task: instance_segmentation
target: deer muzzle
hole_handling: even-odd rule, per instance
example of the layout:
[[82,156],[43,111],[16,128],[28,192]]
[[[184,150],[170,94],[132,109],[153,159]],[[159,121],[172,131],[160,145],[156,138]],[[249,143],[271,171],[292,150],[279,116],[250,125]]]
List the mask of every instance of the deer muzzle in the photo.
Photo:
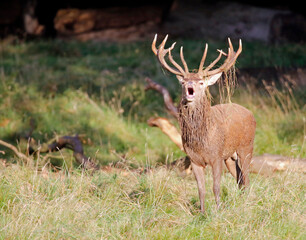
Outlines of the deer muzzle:
[[186,100],[190,102],[194,100],[195,95],[195,91],[194,84],[192,82],[188,82],[185,86],[185,90]]

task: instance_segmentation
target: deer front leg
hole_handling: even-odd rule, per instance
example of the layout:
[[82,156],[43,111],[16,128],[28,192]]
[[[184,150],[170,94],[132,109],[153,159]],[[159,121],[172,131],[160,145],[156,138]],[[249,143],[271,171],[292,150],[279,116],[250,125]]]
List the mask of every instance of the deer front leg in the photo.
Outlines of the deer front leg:
[[218,209],[220,206],[220,185],[221,181],[222,167],[222,162],[217,160],[217,162],[216,160],[212,166],[213,180],[213,190],[217,207]]
[[204,205],[205,197],[205,181],[204,168],[195,164],[191,161],[191,164],[192,170],[195,176],[197,183],[199,195],[201,211],[203,214],[205,211],[205,203]]

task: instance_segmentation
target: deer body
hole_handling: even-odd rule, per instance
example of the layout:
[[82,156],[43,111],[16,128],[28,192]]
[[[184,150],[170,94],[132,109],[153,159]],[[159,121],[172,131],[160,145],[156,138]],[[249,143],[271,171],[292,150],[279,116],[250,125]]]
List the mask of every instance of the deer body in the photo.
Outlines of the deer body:
[[[197,73],[189,73],[188,67],[184,59],[181,47],[181,59],[184,66],[184,69],[175,62],[171,55],[171,51],[174,47],[175,43],[169,49],[164,49],[167,37],[164,40],[158,49],[155,47],[156,41],[156,35],[152,45],[152,50],[157,56],[163,67],[176,75],[182,86],[182,98],[179,107],[178,119],[180,124],[184,149],[187,154],[190,158],[193,171],[197,182],[200,200],[201,212],[205,211],[204,203],[205,193],[205,181],[203,169],[208,165],[212,166],[213,182],[213,190],[218,208],[220,204],[220,186],[223,161],[231,174],[236,178],[240,188],[249,184],[249,168],[253,150],[253,143],[255,135],[256,122],[252,113],[244,107],[234,103],[222,104],[211,106],[210,98],[207,95],[207,87],[216,83],[223,73],[227,71],[232,67],[242,50],[241,40],[236,54],[229,39],[228,55],[221,51],[217,59],[203,70],[203,67],[207,52],[207,44]],[[211,70],[223,55],[228,56],[223,65],[216,69]],[[169,59],[175,68],[171,67],[165,62],[164,56],[169,53]]]
[[[187,116],[179,116],[179,120],[181,128],[183,145],[185,151],[195,164],[205,167],[207,164],[212,166],[216,160],[225,160],[233,156],[235,152],[237,153],[244,147],[253,143],[253,136],[250,132],[254,132],[256,124],[252,112],[241,106],[233,103],[231,104],[220,104],[212,107],[207,111],[207,115],[202,116],[203,118],[199,125],[198,120],[194,121],[193,116],[201,113],[196,111],[191,110]],[[185,105],[180,105],[180,114],[182,114],[182,108],[189,108]]]

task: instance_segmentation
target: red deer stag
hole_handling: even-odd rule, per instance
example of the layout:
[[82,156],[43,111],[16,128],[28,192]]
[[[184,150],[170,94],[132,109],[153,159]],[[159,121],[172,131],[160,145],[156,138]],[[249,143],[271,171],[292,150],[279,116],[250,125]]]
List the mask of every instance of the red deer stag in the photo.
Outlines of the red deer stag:
[[[156,34],[152,44],[152,50],[157,57],[162,66],[167,70],[175,74],[182,86],[182,97],[180,102],[178,118],[180,125],[182,136],[182,140],[185,151],[191,159],[193,171],[197,182],[200,200],[201,212],[205,211],[204,203],[205,193],[205,184],[204,169],[207,164],[212,165],[213,183],[213,190],[217,206],[220,207],[220,185],[223,161],[231,174],[235,177],[240,188],[249,185],[249,168],[252,155],[256,124],[253,114],[245,108],[237,104],[231,103],[212,106],[210,100],[206,91],[207,87],[216,83],[223,73],[225,73],[234,65],[237,58],[242,50],[242,44],[240,39],[238,51],[234,51],[231,41],[228,39],[229,46],[227,55],[219,49],[219,56],[210,64],[205,68],[203,68],[207,53],[208,47],[207,43],[197,72],[189,72],[188,67],[184,59],[182,46],[180,50],[180,56],[184,69],[174,60],[170,51],[176,46],[174,42],[171,47],[165,49],[165,45],[168,36],[167,35],[158,48],[156,48],[157,35]],[[214,65],[219,61],[223,54],[228,57],[219,68],[213,69]],[[169,59],[173,66],[169,66],[165,59],[165,54],[168,54]]]

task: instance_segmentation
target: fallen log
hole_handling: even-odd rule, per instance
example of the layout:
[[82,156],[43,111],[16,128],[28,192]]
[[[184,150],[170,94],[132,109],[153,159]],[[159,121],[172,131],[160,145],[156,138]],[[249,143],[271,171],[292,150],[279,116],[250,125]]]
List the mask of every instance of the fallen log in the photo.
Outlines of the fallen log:
[[38,145],[33,141],[30,142],[29,154],[39,151],[40,153],[44,153],[55,152],[65,148],[69,149],[73,151],[73,155],[76,161],[80,164],[82,168],[87,169],[92,169],[97,170],[98,166],[89,158],[84,155],[83,146],[81,141],[78,135],[74,135],[76,136],[66,136],[58,137],[48,143]]
[[301,172],[305,173],[306,171],[306,159],[295,158],[278,155],[275,155],[266,153],[260,156],[254,156],[252,159],[251,165],[253,170],[258,172],[264,175],[266,175],[267,170],[268,168],[268,172],[285,171]]
[[181,138],[181,134],[180,134],[175,126],[171,124],[169,120],[165,118],[155,117],[157,118],[150,118],[147,122],[149,126],[153,127],[157,127],[161,129],[163,133],[167,135],[183,152],[184,150]]
[[[90,170],[97,170],[98,166],[89,158],[84,155],[82,143],[77,135],[73,136],[65,136],[56,138],[50,141],[50,143],[38,144],[32,139],[29,142],[29,154],[33,154],[38,152],[41,153],[47,153],[59,151],[64,148],[69,149],[73,151],[73,155],[76,161],[80,164],[82,168]],[[28,164],[32,163],[33,159],[25,154],[21,153],[15,146],[0,139],[0,144],[12,150],[17,157],[24,161]]]
[[54,26],[57,31],[59,35],[71,35],[78,34],[105,29],[119,29],[131,26],[136,26],[145,22],[153,22],[157,24],[161,22],[162,18],[163,11],[163,7],[155,6],[142,6],[137,8],[125,7],[104,8],[98,9],[78,9],[74,8],[66,9],[61,9],[58,11],[54,20]]

